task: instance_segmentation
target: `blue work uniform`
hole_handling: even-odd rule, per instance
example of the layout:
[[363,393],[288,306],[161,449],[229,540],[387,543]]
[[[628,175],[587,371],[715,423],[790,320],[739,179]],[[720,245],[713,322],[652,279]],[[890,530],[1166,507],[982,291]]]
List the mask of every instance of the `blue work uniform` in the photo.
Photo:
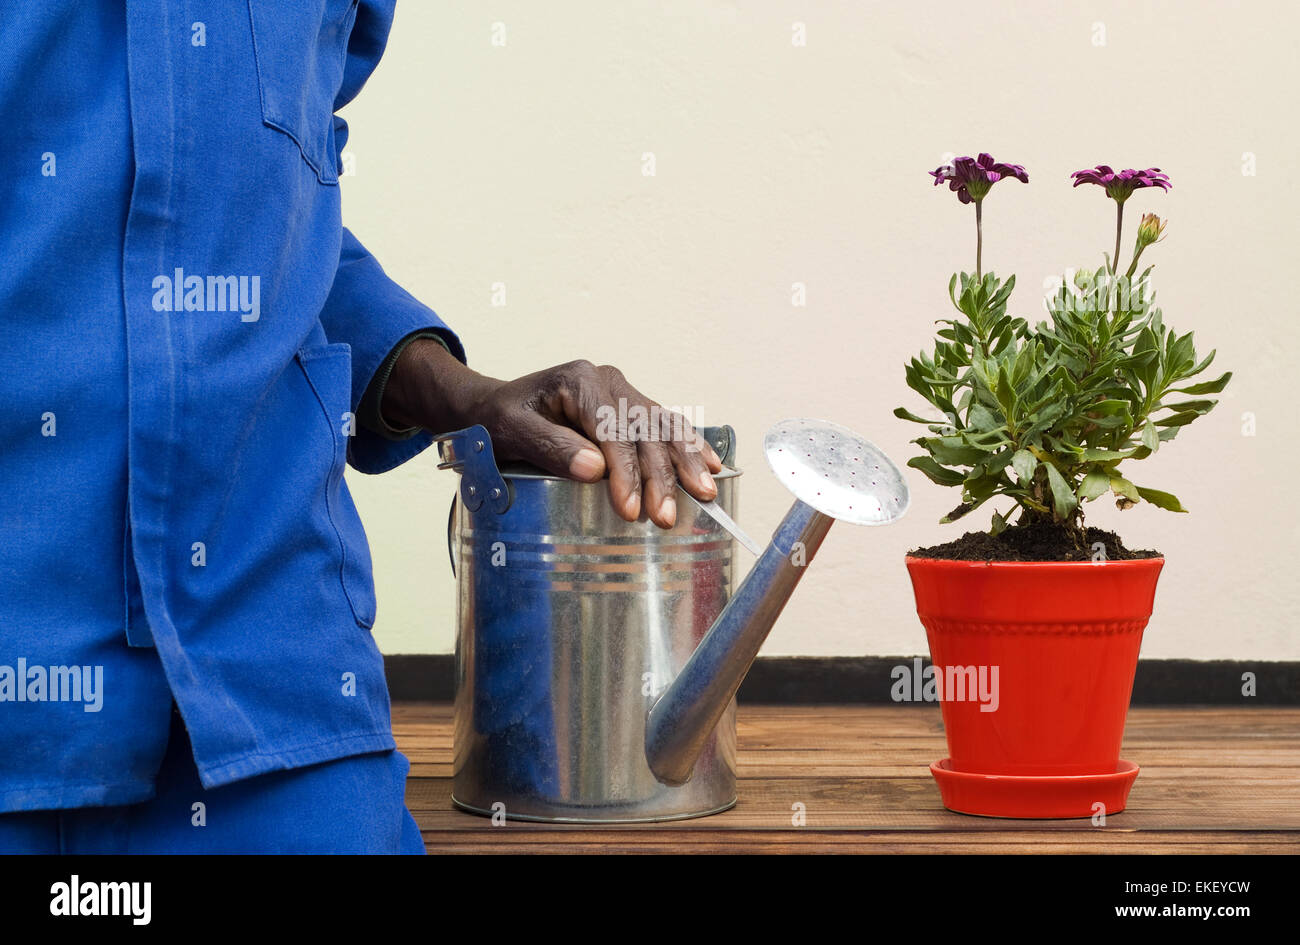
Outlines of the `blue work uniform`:
[[359,0],[48,0],[38,4],[8,4],[0,15],[0,126],[6,134],[6,171],[0,181],[0,431],[0,813],[134,804],[153,799],[177,706],[201,787],[209,791],[260,775],[395,749],[381,657],[371,635],[375,602],[366,538],[343,477],[345,462],[366,474],[390,470],[430,445],[427,433],[393,439],[356,423],[357,410],[379,367],[414,332],[434,333],[463,361],[461,345],[435,314],[399,287],[341,223],[339,176],[347,128],[333,113],[357,94],[383,53],[394,4]]

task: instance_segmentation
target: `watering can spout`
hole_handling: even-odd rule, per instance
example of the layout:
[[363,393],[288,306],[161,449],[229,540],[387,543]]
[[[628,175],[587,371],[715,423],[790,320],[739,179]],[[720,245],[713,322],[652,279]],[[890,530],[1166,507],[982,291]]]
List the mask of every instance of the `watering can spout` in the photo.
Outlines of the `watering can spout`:
[[695,650],[682,671],[651,708],[646,725],[646,755],[649,768],[660,782],[674,786],[688,782],[696,761],[751,666],[759,650],[834,520],[797,500],[745,580]]
[[906,512],[910,497],[902,474],[880,450],[843,427],[817,420],[787,420],[774,427],[765,438],[764,451],[772,471],[797,498],[755,565],[675,679],[652,706],[646,720],[645,752],[648,766],[660,783],[676,786],[688,782],[696,762],[804,572],[836,518],[857,524],[878,525],[893,523]]

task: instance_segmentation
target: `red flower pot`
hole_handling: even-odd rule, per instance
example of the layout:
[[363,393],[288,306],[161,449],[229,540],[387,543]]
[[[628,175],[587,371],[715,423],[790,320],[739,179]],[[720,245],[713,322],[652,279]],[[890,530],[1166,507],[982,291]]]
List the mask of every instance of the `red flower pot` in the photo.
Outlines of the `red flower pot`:
[[926,628],[950,756],[932,767],[946,806],[960,812],[1011,817],[1085,817],[1122,810],[1138,768],[1118,758],[1143,631],[1149,619],[1163,558],[1097,562],[967,562],[907,557],[919,616]]

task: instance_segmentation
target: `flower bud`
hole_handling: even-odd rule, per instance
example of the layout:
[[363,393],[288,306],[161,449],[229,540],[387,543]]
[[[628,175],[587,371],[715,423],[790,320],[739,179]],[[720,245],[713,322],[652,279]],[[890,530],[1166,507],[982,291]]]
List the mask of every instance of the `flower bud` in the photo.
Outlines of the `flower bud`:
[[1137,241],[1139,247],[1144,247],[1160,240],[1168,221],[1162,221],[1155,213],[1145,213],[1138,228]]

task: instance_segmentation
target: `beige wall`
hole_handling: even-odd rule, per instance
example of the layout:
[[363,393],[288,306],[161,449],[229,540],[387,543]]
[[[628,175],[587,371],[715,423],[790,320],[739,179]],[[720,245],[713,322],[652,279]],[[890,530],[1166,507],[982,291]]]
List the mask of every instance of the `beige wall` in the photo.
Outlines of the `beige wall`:
[[[1090,520],[1169,557],[1143,653],[1148,657],[1300,659],[1296,565],[1300,457],[1290,374],[1298,348],[1294,287],[1300,195],[1295,114],[1299,17],[1295,3],[1076,3],[582,2],[406,3],[379,71],[346,115],[357,172],[344,180],[346,221],[399,281],[458,328],[476,368],[507,377],[577,357],[618,364],[644,390],[664,402],[702,405],[706,422],[731,422],[739,431],[744,479],[741,524],[766,537],[789,501],[767,471],[758,446],[767,426],[788,415],[824,416],[858,429],[903,462],[915,429],[890,415],[896,405],[923,406],[902,383],[902,362],[930,341],[933,319],[945,313],[947,276],[973,262],[971,213],[925,175],[949,153],[985,151],[1028,168],[1031,184],[1001,183],[986,202],[985,267],[1020,276],[1013,309],[1037,316],[1042,278],[1066,266],[1097,263],[1112,236],[1111,206],[1096,188],[1070,189],[1069,172],[1095,163],[1164,168],[1176,184],[1172,193],[1134,196],[1129,216],[1152,208],[1171,220],[1166,242],[1148,251],[1166,318],[1238,373],[1219,406],[1133,477],[1181,496],[1191,515],[1090,505]],[[957,499],[909,469],[914,498],[908,519],[886,530],[837,526],[766,646],[765,654],[908,654],[926,651],[901,559],[908,548],[958,536],[936,520]],[[382,478],[348,474],[372,542],[380,604],[376,636],[386,653],[450,652],[455,607],[442,530],[455,476],[437,471],[432,451]],[[807,284],[807,307],[791,307],[793,282]],[[506,283],[507,305],[490,305],[492,283]],[[642,153],[654,152],[657,175],[642,176]],[[806,23],[807,46],[791,44],[794,23]],[[1243,413],[1255,414],[1258,435],[1242,436]],[[505,24],[506,46],[492,46],[493,23]],[[1255,154],[1257,174],[1243,175],[1244,152]]]

